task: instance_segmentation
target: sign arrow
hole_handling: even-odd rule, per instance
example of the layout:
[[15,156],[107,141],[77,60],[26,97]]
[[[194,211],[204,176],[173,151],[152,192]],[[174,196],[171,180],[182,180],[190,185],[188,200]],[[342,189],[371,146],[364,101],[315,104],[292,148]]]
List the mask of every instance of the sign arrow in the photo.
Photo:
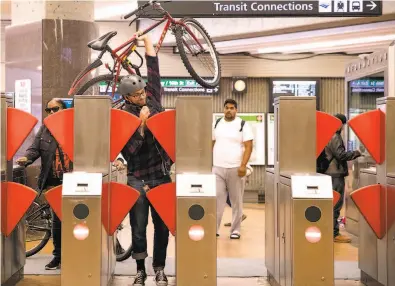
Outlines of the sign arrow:
[[372,4],[368,4],[367,7],[371,7],[370,11],[371,10],[374,10],[377,6],[375,2],[371,1],[369,2]]

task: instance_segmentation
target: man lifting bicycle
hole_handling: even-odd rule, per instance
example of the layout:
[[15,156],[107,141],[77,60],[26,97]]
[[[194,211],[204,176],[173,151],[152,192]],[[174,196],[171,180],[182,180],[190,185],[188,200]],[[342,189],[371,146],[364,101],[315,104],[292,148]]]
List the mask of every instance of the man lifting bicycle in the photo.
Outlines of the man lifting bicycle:
[[[171,163],[169,157],[153,136],[146,126],[146,119],[164,110],[161,104],[162,89],[160,79],[158,58],[151,40],[147,34],[137,38],[144,41],[146,52],[147,73],[148,83],[142,78],[137,75],[130,75],[123,78],[119,86],[119,92],[125,100],[125,106],[124,110],[133,114],[141,119],[141,125],[132,136],[121,152],[127,163],[128,177],[128,184],[140,192],[140,196],[130,212],[130,223],[132,230],[132,257],[137,261],[137,273],[133,286],[144,286],[147,278],[145,267],[145,259],[148,255],[147,248],[146,230],[148,222],[149,207],[151,207],[151,214],[155,229],[154,240],[153,266],[155,273],[156,286],[168,286],[168,281],[164,272],[169,236],[169,230],[148,200],[145,194],[148,190],[163,184],[171,182],[170,175],[170,169]],[[119,159],[114,163],[118,168],[122,168],[123,160]]]

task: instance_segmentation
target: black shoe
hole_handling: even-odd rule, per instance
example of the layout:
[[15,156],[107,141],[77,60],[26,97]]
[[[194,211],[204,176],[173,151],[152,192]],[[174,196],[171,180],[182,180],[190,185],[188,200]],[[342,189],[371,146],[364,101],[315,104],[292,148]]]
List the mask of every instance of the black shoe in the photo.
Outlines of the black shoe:
[[144,286],[145,284],[146,278],[147,280],[147,276],[145,272],[146,271],[140,270],[138,270],[136,275],[135,278],[133,285],[136,286]]
[[167,286],[168,284],[168,280],[164,272],[164,270],[159,270],[155,272],[156,274],[155,281],[157,286]]
[[56,270],[61,268],[61,262],[59,258],[53,258],[51,262],[46,265],[45,268],[47,270]]

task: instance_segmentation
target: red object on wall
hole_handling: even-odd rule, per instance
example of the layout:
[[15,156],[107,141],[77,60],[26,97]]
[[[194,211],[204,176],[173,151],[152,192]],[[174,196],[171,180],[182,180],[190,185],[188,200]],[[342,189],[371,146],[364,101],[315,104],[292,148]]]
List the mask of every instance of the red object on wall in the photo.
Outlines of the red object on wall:
[[176,110],[169,110],[164,112],[159,113],[153,116],[147,120],[147,126],[152,133],[166,152],[173,162],[175,162],[175,142],[176,126],[175,122],[176,118]]
[[10,235],[22,218],[33,202],[36,196],[36,192],[32,189],[26,186],[13,182],[1,182],[1,217],[2,221],[1,228],[3,235],[8,236]]
[[367,186],[352,192],[350,196],[365,219],[378,238],[381,239],[385,236],[386,232],[386,216],[385,193],[385,187],[379,184]]
[[6,145],[7,143],[7,152],[6,157],[7,161],[11,160],[24,141],[27,137],[38,121],[35,117],[28,113],[18,109],[7,107],[7,132],[6,136],[7,140]]
[[176,230],[176,183],[171,182],[173,183],[169,183],[161,185],[152,189],[147,192],[147,197],[161,218],[168,228],[171,233],[175,236]]
[[110,148],[110,161],[113,162],[131,137],[140,125],[142,121],[137,117],[130,113],[121,110],[113,109],[111,111]]
[[316,159],[325,147],[329,142],[337,130],[341,127],[342,123],[339,119],[329,114],[324,112],[316,111]]
[[74,161],[74,112],[74,108],[62,110],[44,119],[44,123],[61,147],[63,151],[67,154],[71,161]]
[[376,109],[359,115],[349,120],[348,124],[350,127],[361,141],[377,164],[383,163],[385,159],[385,113],[379,109]]

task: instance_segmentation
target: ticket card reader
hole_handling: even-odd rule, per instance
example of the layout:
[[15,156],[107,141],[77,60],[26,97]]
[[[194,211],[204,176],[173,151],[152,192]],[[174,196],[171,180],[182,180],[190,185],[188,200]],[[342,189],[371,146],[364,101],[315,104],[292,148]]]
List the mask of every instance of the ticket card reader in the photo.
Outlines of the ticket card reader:
[[191,281],[196,281],[194,285],[216,285],[216,262],[217,256],[216,243],[216,179],[214,174],[177,174],[176,179],[177,210],[176,223],[177,234],[176,237],[176,261],[177,285],[190,285]]

